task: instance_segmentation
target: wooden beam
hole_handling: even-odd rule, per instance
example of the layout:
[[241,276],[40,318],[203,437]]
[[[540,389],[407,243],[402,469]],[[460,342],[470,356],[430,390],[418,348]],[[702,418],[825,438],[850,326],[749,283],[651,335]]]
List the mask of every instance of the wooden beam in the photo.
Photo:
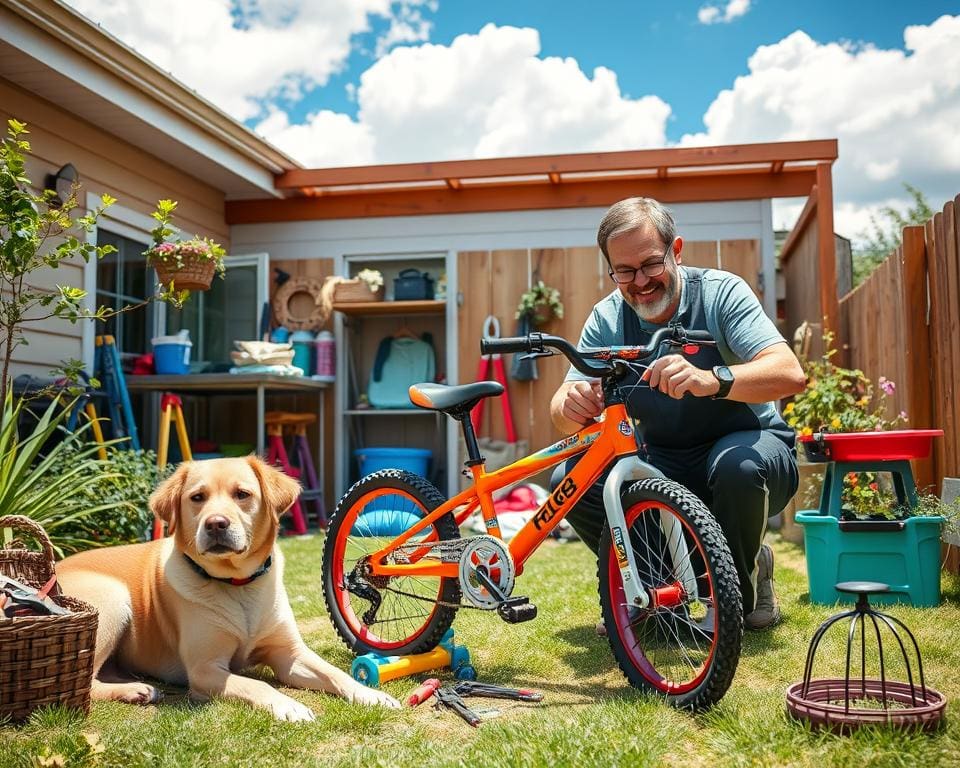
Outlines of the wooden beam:
[[462,187],[462,183],[459,179],[453,178],[446,178],[445,181],[448,188],[452,190],[457,190]]
[[277,176],[275,186],[281,190],[299,189],[307,187],[327,187],[431,181],[505,176],[546,175],[550,173],[574,173],[705,166],[739,165],[823,161],[831,162],[837,158],[837,140],[823,140],[665,149],[506,158],[315,169],[293,169]]
[[820,283],[819,287],[821,308],[824,318],[824,326],[837,334],[837,344],[841,358],[845,359],[844,346],[847,340],[841,336],[839,304],[836,280],[836,252],[835,248],[831,166],[827,163],[819,163],[816,168],[817,204],[816,216],[817,226]]
[[697,176],[690,178],[624,180],[615,177],[602,181],[589,182],[567,181],[557,186],[546,181],[513,186],[491,185],[462,186],[459,190],[436,188],[360,192],[271,200],[236,200],[225,203],[226,222],[231,225],[249,223],[463,213],[591,207],[606,207],[623,198],[634,196],[649,196],[666,203],[795,197],[808,194],[817,177],[814,170],[777,175]]
[[560,184],[562,179],[561,178],[561,174],[556,172],[552,172],[548,174],[549,181],[553,184]]

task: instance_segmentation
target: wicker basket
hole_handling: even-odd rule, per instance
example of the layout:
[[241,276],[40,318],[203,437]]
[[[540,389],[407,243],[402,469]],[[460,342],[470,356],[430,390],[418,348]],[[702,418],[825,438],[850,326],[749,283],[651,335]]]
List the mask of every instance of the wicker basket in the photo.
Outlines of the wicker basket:
[[176,290],[206,291],[210,288],[214,276],[216,264],[212,259],[201,259],[191,256],[183,256],[183,267],[158,261],[152,263],[163,286],[169,286],[172,281]]
[[343,280],[337,283],[334,290],[334,302],[339,303],[362,302],[373,302],[382,301],[384,296],[384,287],[380,286],[376,292],[370,290],[366,282],[362,280],[354,278],[349,280]]
[[[26,720],[34,709],[47,705],[61,705],[89,712],[90,696],[98,617],[95,609],[82,601],[61,595],[55,586],[53,601],[72,612],[68,615],[32,616],[9,619],[0,615],[0,718],[9,716],[14,723]],[[49,539],[42,527],[25,516],[0,517],[0,529],[11,528],[26,532],[42,546],[42,552],[16,548],[0,550],[0,572],[23,583],[39,588],[54,574],[54,555]]]

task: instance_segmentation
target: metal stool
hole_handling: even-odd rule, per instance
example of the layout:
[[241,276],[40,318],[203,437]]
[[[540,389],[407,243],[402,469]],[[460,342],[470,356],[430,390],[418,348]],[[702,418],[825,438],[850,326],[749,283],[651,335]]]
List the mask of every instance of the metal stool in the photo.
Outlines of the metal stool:
[[[823,725],[844,734],[866,724],[884,724],[933,730],[941,721],[946,701],[942,694],[926,685],[918,644],[910,631],[899,619],[871,608],[868,595],[888,592],[889,586],[880,582],[852,581],[835,584],[838,591],[857,596],[854,609],[836,614],[823,623],[814,634],[808,650],[803,681],[790,686],[787,691],[787,709],[796,718],[807,720],[816,727]],[[847,635],[844,678],[812,679],[814,659],[821,641],[830,627],[846,618],[850,619]],[[885,626],[897,644],[904,662],[908,683],[888,680],[881,635],[881,626]],[[880,679],[868,678],[866,674],[866,620],[870,618],[877,644]],[[860,675],[851,680],[851,659],[853,643],[858,625],[860,633]],[[916,662],[917,679],[901,632],[906,634],[912,646]]]

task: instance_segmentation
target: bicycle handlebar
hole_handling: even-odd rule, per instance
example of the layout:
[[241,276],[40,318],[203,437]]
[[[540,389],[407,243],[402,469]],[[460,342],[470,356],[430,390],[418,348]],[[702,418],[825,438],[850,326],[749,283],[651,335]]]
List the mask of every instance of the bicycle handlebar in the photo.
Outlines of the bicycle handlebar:
[[564,338],[535,332],[523,337],[481,338],[481,354],[513,353],[524,352],[535,354],[544,353],[547,347],[556,349],[569,359],[576,369],[587,376],[601,377],[613,371],[613,361],[642,359],[651,356],[665,341],[677,346],[688,344],[715,344],[713,337],[707,331],[687,331],[678,326],[669,326],[657,330],[652,336],[648,345],[632,347],[613,347],[602,349],[581,351]]

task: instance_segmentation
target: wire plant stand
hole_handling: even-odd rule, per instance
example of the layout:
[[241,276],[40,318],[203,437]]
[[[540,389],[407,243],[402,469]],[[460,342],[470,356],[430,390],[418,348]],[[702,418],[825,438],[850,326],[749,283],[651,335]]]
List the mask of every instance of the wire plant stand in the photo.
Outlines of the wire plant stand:
[[[814,634],[808,649],[803,680],[790,686],[786,695],[788,712],[796,718],[810,722],[813,727],[848,733],[865,725],[884,725],[933,731],[941,724],[946,702],[946,697],[926,684],[919,647],[912,633],[899,619],[871,608],[868,595],[888,592],[889,586],[880,582],[852,581],[836,584],[837,591],[857,595],[854,609],[836,614],[823,623]],[[820,644],[830,627],[848,618],[844,678],[812,678],[814,663]],[[887,661],[884,656],[883,634],[896,643],[906,671],[907,682],[887,679]],[[879,678],[867,676],[867,634],[876,640]],[[854,643],[859,628],[859,675],[851,671]]]

